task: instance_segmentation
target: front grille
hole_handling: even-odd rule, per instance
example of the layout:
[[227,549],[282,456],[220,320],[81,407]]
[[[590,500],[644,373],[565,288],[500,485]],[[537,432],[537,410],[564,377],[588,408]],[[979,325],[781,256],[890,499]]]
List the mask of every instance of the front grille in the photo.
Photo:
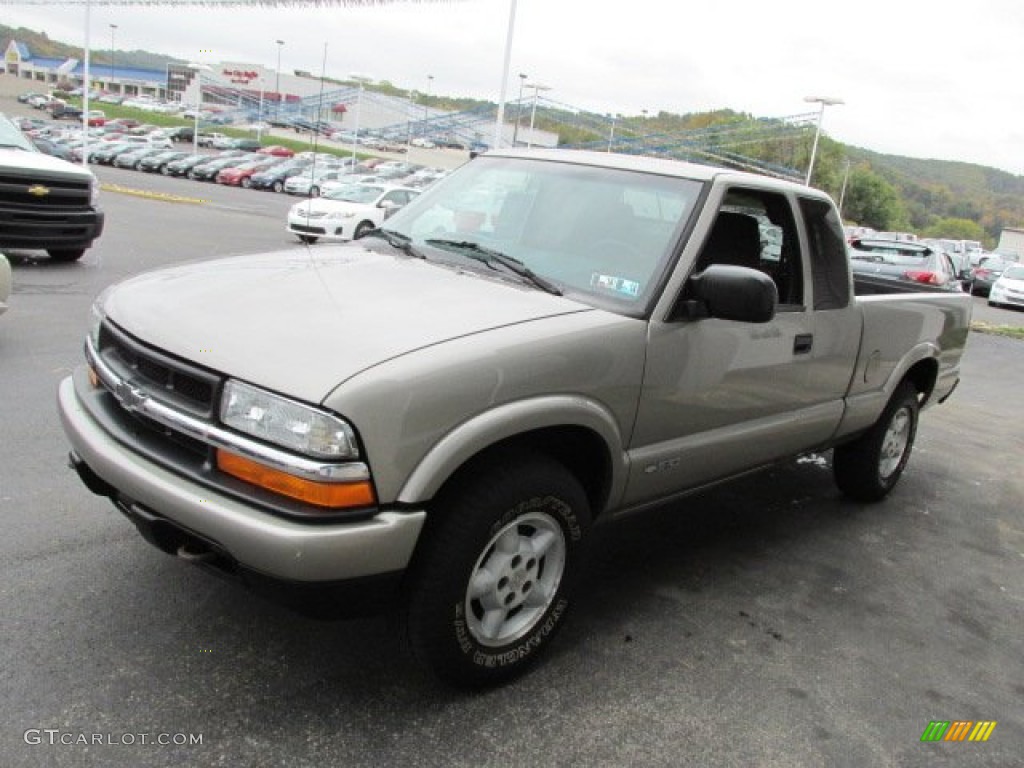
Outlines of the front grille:
[[0,174],[0,205],[16,209],[31,210],[81,210],[88,209],[90,204],[90,185],[88,180],[64,179],[41,179],[8,174]]
[[322,227],[316,227],[299,224],[292,224],[291,229],[296,232],[306,233],[320,235],[326,234],[326,230]]
[[163,353],[142,343],[108,323],[104,323],[101,330],[99,345],[99,353],[105,363],[115,371],[120,378],[142,388],[152,397],[198,416],[208,418],[213,416],[221,385],[221,377],[211,372]]

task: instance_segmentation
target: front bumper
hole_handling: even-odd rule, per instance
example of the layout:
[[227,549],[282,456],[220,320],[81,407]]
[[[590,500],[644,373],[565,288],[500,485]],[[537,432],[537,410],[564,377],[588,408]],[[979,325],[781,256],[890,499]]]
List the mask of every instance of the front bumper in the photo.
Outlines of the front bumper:
[[139,455],[104,431],[80,402],[71,376],[59,384],[58,407],[62,423],[76,457],[99,482],[90,489],[108,495],[127,515],[150,518],[169,527],[243,569],[271,579],[293,582],[334,582],[400,573],[407,567],[426,516],[425,510],[380,511],[368,519],[348,522],[324,523],[289,520],[253,507],[168,470]]
[[351,240],[351,233],[347,231],[343,220],[327,218],[310,218],[295,216],[289,216],[287,224],[287,231],[297,235],[309,235],[319,237],[326,237],[347,240]]

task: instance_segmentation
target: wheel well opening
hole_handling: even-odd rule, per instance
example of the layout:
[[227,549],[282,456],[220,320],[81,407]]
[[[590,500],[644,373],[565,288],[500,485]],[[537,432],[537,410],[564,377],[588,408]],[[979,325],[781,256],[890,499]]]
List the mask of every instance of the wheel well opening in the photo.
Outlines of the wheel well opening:
[[612,473],[610,457],[602,439],[595,433],[585,428],[565,426],[542,429],[508,438],[488,447],[468,460],[445,481],[436,496],[441,497],[451,488],[458,486],[460,478],[483,470],[484,466],[496,462],[514,462],[517,456],[542,454],[560,463],[577,478],[586,493],[592,516],[596,519],[605,506],[609,495]]
[[910,368],[905,375],[904,380],[911,382],[920,395],[922,404],[929,398],[934,388],[938,374],[938,362],[932,358],[920,361]]

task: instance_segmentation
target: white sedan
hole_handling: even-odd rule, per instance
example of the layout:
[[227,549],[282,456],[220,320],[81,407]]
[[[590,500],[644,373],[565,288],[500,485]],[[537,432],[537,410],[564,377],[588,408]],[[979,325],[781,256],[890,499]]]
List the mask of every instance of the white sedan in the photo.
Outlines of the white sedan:
[[11,292],[12,282],[12,278],[11,269],[9,263],[4,255],[0,252],[0,314],[2,314],[8,309],[8,298]]
[[382,224],[385,219],[419,194],[419,190],[410,188],[377,184],[355,184],[335,189],[328,194],[296,204],[290,209],[287,219],[287,230],[297,236],[302,242],[313,243],[322,238],[346,240],[358,239]]
[[1014,264],[1008,266],[993,284],[988,297],[988,305],[993,306],[1000,306],[1024,308],[1024,266]]

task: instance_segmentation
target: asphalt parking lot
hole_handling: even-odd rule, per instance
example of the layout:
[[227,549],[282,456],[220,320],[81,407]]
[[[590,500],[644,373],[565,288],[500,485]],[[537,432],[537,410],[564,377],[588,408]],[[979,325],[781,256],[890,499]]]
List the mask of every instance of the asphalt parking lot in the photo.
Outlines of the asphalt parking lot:
[[[0,389],[4,405],[0,448],[4,641],[1,753],[4,766],[382,766],[1017,766],[1024,751],[1024,484],[1020,470],[1024,341],[972,333],[964,360],[964,381],[949,403],[924,413],[910,468],[895,492],[881,505],[846,502],[832,484],[827,455],[807,457],[600,532],[585,596],[544,665],[513,686],[470,695],[441,688],[411,666],[383,618],[323,624],[293,615],[161,554],[143,542],[109,504],[87,493],[64,463],[67,447],[53,407],[56,384],[79,361],[88,305],[105,284],[138,271],[191,259],[263,251],[296,244],[284,231],[284,212],[294,198],[101,168],[109,229],[78,264],[53,264],[33,254],[11,253],[15,285],[11,310],[0,318]],[[988,742],[921,743],[922,732],[934,721],[996,721]],[[1024,326],[1024,313],[990,309],[978,298],[976,315]],[[163,192],[167,183],[202,203],[179,203],[130,191]]]

